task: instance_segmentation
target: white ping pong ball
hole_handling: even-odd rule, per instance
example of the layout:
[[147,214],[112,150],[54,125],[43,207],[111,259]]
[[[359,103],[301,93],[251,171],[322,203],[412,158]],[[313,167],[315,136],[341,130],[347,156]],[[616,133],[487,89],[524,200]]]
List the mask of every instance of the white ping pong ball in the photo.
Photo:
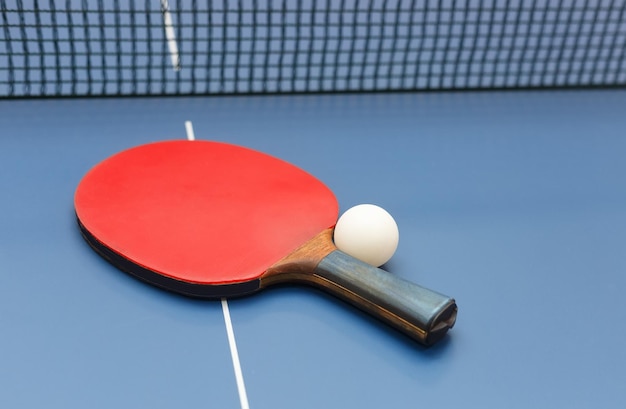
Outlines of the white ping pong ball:
[[399,240],[399,231],[396,223],[392,216],[385,210],[378,206],[370,204],[360,204],[349,209],[339,218],[334,231],[334,242],[338,249],[351,256],[371,265],[378,267],[387,262],[394,254],[397,248]]

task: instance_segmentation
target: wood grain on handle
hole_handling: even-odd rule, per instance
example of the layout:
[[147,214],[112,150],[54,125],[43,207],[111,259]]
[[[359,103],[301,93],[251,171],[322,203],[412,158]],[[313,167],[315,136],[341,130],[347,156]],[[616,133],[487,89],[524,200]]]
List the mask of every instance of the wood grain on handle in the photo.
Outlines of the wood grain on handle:
[[390,273],[362,262],[336,249],[332,241],[332,228],[324,232],[270,268],[261,279],[261,287],[281,282],[304,282],[318,286],[345,300],[405,333],[412,338],[425,345],[432,345],[442,338],[454,324],[456,319],[457,307],[454,299],[402,279]]

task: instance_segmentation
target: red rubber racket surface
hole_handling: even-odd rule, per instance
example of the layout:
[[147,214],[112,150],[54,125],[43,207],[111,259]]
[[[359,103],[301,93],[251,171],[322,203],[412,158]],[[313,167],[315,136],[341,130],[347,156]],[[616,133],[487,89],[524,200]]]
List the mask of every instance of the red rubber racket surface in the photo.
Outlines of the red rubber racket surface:
[[266,269],[323,230],[333,226],[337,219],[338,207],[334,195],[323,183],[304,171],[284,161],[250,149],[222,143],[203,141],[167,141],[135,147],[117,154],[98,164],[84,176],[75,193],[75,210],[83,229],[110,252],[137,266],[168,278],[194,284],[214,286],[242,283],[258,279]]

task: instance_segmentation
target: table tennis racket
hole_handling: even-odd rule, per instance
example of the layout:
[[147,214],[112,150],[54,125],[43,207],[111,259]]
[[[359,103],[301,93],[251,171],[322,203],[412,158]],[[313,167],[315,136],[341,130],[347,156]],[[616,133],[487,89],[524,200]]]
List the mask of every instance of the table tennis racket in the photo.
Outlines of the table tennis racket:
[[453,299],[406,281],[397,276],[359,261],[336,249],[332,241],[333,228],[338,216],[338,204],[332,192],[324,184],[308,173],[280,159],[243,147],[219,142],[178,140],[153,143],[132,148],[111,156],[91,169],[80,182],[75,193],[75,209],[81,233],[92,248],[115,266],[150,284],[184,295],[203,298],[243,296],[277,283],[308,283],[321,288],[353,304],[426,345],[434,344],[455,324],[457,307]]

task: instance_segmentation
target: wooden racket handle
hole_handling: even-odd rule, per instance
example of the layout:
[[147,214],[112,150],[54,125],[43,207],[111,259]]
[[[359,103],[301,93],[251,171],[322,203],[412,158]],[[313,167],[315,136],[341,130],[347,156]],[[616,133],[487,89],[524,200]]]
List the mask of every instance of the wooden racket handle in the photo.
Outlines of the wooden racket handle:
[[309,281],[325,288],[332,293],[396,328],[425,345],[432,345],[442,338],[455,323],[457,311],[456,303],[454,299],[402,279],[395,275],[362,262],[336,249],[322,259],[314,271],[314,279]]

